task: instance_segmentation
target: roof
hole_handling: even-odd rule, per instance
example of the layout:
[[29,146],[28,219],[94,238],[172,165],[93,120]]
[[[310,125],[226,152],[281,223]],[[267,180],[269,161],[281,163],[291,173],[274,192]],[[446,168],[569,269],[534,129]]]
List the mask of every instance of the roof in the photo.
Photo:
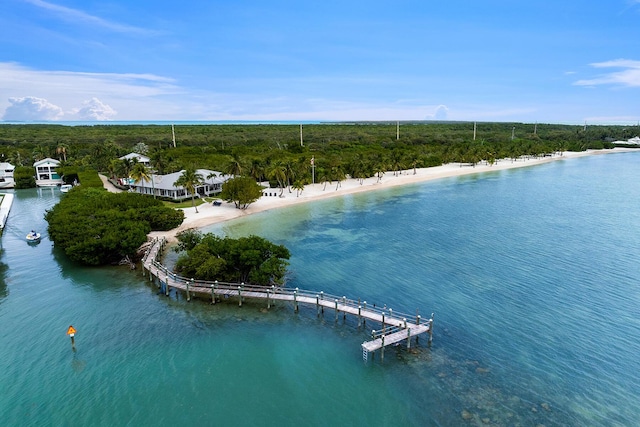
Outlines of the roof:
[[129,159],[134,159],[141,163],[148,163],[150,162],[150,158],[146,156],[136,153],[133,152],[119,158],[120,160]]
[[13,165],[7,162],[0,162],[0,171],[7,170],[9,169],[12,170],[15,168]]
[[50,158],[46,158],[39,161],[37,161],[32,165],[35,167],[47,165],[52,166],[57,166],[61,163],[58,160]]
[[[184,170],[166,175],[161,175],[153,174],[153,185],[149,180],[145,180],[144,186],[149,187],[153,187],[157,189],[172,190],[184,187],[180,186],[175,186],[174,184],[184,172]],[[220,172],[206,169],[197,169],[196,173],[203,177],[203,181],[207,184],[221,184],[233,177],[230,175],[225,175]],[[215,177],[207,178],[209,176],[215,174]],[[137,181],[135,185],[138,185]]]

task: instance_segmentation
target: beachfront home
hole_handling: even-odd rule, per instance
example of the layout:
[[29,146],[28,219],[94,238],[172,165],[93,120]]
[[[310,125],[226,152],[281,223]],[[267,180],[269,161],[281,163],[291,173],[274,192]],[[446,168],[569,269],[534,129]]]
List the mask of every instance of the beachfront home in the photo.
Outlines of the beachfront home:
[[55,186],[63,184],[63,180],[61,176],[56,172],[56,169],[61,163],[57,160],[49,158],[44,159],[36,162],[33,165],[36,171],[36,185],[40,187],[47,186]]
[[148,167],[150,166],[150,158],[146,156],[136,153],[133,152],[121,157],[118,158],[121,160],[125,160],[125,159],[137,161],[138,163],[142,163],[144,165]]
[[[185,170],[181,171],[165,175],[149,174],[150,178],[137,181],[131,183],[131,191],[143,194],[180,201],[192,197],[184,187],[174,185]],[[232,177],[231,175],[225,175],[220,172],[204,169],[197,169],[196,173],[200,175],[203,179],[203,184],[196,187],[196,196],[209,196],[217,194],[222,191],[222,184]]]
[[9,163],[5,162],[0,162],[0,189],[9,188],[14,188],[15,184],[14,175],[13,175],[15,167]]

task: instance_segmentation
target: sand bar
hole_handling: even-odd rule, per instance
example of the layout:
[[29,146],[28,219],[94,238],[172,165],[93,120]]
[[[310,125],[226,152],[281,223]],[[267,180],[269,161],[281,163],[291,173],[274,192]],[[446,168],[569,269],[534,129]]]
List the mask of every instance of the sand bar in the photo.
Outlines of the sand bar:
[[304,190],[299,194],[294,190],[285,189],[280,198],[280,189],[269,189],[264,192],[279,195],[262,197],[244,210],[236,209],[233,203],[224,203],[220,206],[214,206],[210,203],[201,205],[196,208],[184,208],[185,219],[179,227],[165,232],[153,232],[148,236],[153,237],[165,236],[169,241],[176,241],[175,237],[178,232],[192,228],[200,228],[217,223],[260,212],[328,198],[416,183],[445,178],[538,165],[554,161],[560,161],[584,156],[635,151],[640,150],[631,148],[617,148],[606,150],[590,150],[582,152],[565,152],[561,155],[515,160],[503,159],[492,165],[478,163],[475,167],[458,163],[447,164],[436,167],[405,170],[398,174],[391,171],[384,174],[380,180],[376,177],[367,178],[362,181],[354,179],[347,179],[341,182],[336,190],[337,183],[318,183],[305,186]]

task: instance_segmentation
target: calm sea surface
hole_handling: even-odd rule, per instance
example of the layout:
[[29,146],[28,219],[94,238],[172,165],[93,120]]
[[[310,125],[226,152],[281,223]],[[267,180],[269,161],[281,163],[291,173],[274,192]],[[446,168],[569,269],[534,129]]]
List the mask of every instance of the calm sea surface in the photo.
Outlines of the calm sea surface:
[[[71,265],[48,240],[43,214],[61,198],[57,189],[18,190],[0,245],[0,421],[2,425],[84,426],[265,425],[438,426],[476,425],[535,426],[634,426],[640,418],[640,218],[640,152],[571,159],[534,167],[444,180],[328,200],[265,213],[205,230],[232,235],[257,234],[286,245],[292,251],[289,286],[357,298],[405,312],[436,315],[434,342],[429,349],[425,337],[408,352],[404,345],[387,349],[384,360],[362,361],[360,345],[379,324],[358,329],[355,319],[335,320],[332,312],[317,318],[313,307],[294,315],[292,306],[281,303],[266,313],[265,304],[247,302],[240,309],[235,302],[211,306],[203,301],[186,302],[182,296],[164,297],[137,272],[121,268],[84,268]],[[44,234],[40,245],[28,245],[24,235],[34,227]],[[77,330],[75,352],[65,332],[71,323]]]

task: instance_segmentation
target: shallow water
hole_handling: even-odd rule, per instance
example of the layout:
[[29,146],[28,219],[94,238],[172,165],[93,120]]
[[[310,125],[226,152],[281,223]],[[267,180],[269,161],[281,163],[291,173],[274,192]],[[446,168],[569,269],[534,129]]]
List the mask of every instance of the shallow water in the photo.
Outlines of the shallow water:
[[[18,190],[2,241],[1,262],[6,265],[0,286],[0,358],[5,366],[0,375],[0,417],[8,425],[334,425],[539,425],[633,425],[640,416],[637,399],[640,394],[640,316],[640,268],[635,260],[640,252],[640,186],[634,185],[640,152],[574,159],[528,168],[450,179],[327,200],[264,213],[208,229],[233,235],[258,234],[285,245],[292,251],[289,286],[347,296],[425,317],[435,311],[434,343],[429,349],[424,338],[408,352],[403,345],[386,350],[385,359],[362,362],[360,344],[377,324],[358,329],[355,319],[337,320],[328,311],[320,320],[312,307],[294,315],[292,307],[282,303],[267,313],[261,303],[207,305],[205,301],[186,302],[181,296],[164,297],[138,273],[121,268],[79,268],[68,263],[50,244],[42,214],[61,197],[54,190]],[[28,246],[23,237],[34,226],[44,234],[38,246]],[[65,333],[71,323],[77,329],[75,353]]]

